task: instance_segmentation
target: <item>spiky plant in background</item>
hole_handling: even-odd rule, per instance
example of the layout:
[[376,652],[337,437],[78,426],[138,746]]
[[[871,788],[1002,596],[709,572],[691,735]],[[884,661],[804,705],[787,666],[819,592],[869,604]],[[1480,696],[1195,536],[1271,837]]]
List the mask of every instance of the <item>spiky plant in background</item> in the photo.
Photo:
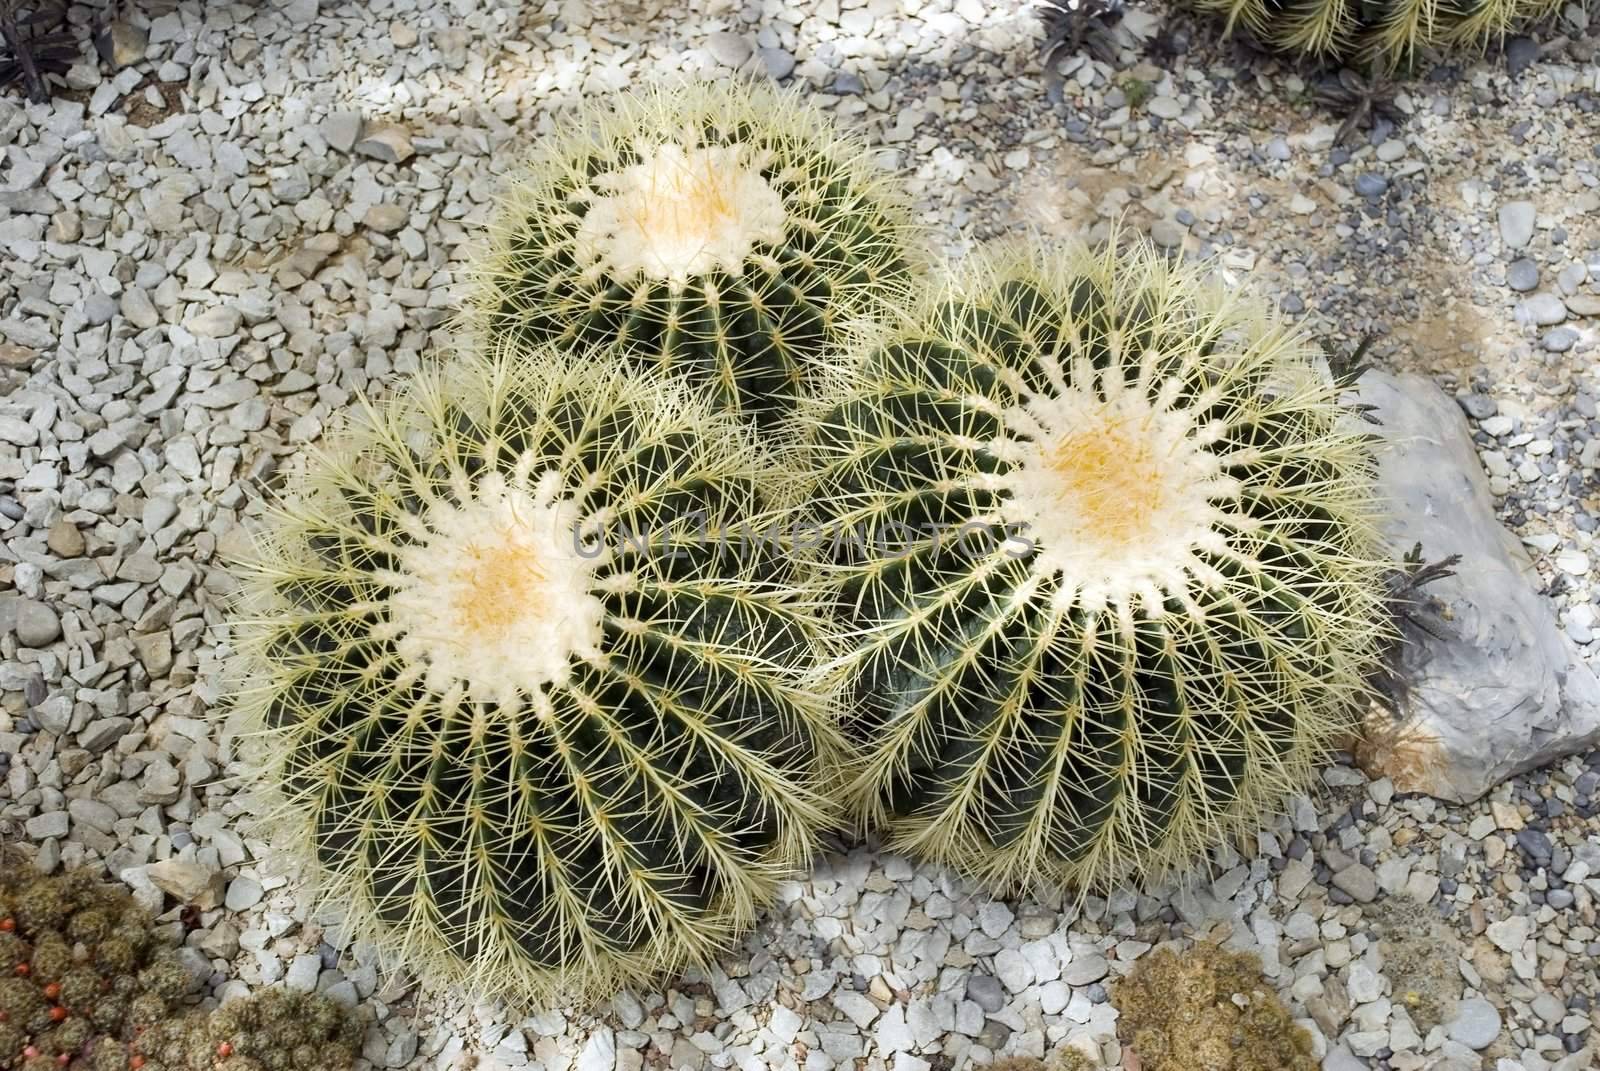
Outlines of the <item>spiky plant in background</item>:
[[721,406],[767,421],[805,388],[811,370],[851,319],[874,313],[883,299],[911,278],[908,225],[885,175],[872,164],[866,144],[844,134],[795,95],[753,85],[718,82],[655,88],[595,102],[552,137],[535,162],[511,184],[486,257],[474,306],[484,329],[537,342],[622,344],[635,360],[685,374],[712,390]]
[[1197,9],[1224,17],[1228,30],[1241,29],[1267,47],[1324,60],[1364,59],[1386,69],[1413,63],[1423,49],[1479,49],[1528,24],[1560,11],[1564,0],[1472,0],[1454,5],[1428,0],[1398,0],[1384,5],[1363,0],[1314,0],[1287,6],[1268,0],[1193,0]]
[[327,901],[427,984],[457,981],[513,999],[576,1000],[706,960],[743,930],[777,884],[807,858],[827,813],[818,788],[838,748],[827,704],[799,684],[815,657],[815,626],[784,585],[784,563],[756,537],[758,454],[745,429],[682,384],[632,371],[613,353],[530,352],[507,336],[495,352],[421,374],[404,399],[367,413],[290,488],[251,564],[237,634],[255,672],[242,709],[263,731],[259,784],[282,787],[286,836],[319,864]]
[[1375,558],[1373,460],[1338,399],[1339,386],[1314,371],[1315,348],[1270,318],[1261,304],[1225,291],[1145,248],[1052,255],[1024,248],[978,256],[949,290],[884,335],[808,414],[811,519],[825,530],[816,579],[819,601],[831,601],[857,646],[844,660],[846,727],[862,747],[849,796],[865,825],[886,827],[891,846],[952,865],[1006,889],[1043,880],[1084,889],[1185,863],[1305,785],[1332,738],[1349,727],[1384,634],[1384,564]]
[[1213,943],[1202,943],[1180,952],[1166,946],[1140,958],[1132,971],[1112,984],[1112,999],[1119,1012],[1118,1033],[1123,1044],[1134,1052],[1142,1071],[1317,1071],[1322,1064],[1314,1055],[1311,1033],[1296,1024],[1272,985],[1265,978],[1259,956],[1224,949]]
[[325,996],[288,990],[277,986],[225,1004],[210,1013],[194,1013],[165,1022],[144,1033],[139,1040],[139,1052],[145,1057],[141,1071],[349,1071],[360,1051],[365,1030],[349,1011]]
[[188,991],[189,976],[160,935],[152,918],[125,891],[80,872],[42,876],[15,852],[0,852],[0,1071],[130,1070],[130,1048],[141,1030],[167,1019]]

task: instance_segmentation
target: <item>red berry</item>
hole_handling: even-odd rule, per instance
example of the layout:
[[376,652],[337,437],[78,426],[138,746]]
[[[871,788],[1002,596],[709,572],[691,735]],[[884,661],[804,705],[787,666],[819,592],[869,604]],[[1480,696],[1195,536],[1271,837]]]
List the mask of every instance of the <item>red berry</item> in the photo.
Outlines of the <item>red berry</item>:
[[142,1055],[134,1054],[129,1058],[129,1065],[132,1071],[139,1071],[145,1063],[145,1059]]
[[69,1053],[62,1053],[58,1055],[57,1060],[58,1066],[65,1067],[70,1063],[71,1057]]
[[47,1000],[55,1001],[59,996],[61,991],[61,987],[59,983],[52,982],[45,986],[43,992]]
[[27,963],[18,963],[15,968],[15,975],[23,977],[28,976],[31,972],[31,966]]
[[29,1045],[24,1048],[23,1052],[24,1058],[31,1059],[38,1056],[39,1054],[37,1047],[32,1045]]
[[8,917],[0,920],[0,932],[14,932],[16,924],[13,918]]
[[217,1053],[219,1057],[226,1058],[232,1055],[233,1051],[233,1047],[230,1042],[224,1041],[217,1046]]
[[59,1005],[50,1008],[50,1019],[54,1022],[60,1022],[64,1020],[68,1017],[68,1012],[66,1008]]

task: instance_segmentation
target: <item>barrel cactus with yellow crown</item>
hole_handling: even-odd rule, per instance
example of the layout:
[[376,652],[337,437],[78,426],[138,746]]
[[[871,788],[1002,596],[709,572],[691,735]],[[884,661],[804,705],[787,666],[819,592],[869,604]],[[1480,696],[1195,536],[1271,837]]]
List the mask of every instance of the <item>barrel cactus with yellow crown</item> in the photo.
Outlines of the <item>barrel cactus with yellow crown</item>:
[[1042,883],[1084,889],[1163,874],[1255,824],[1304,786],[1332,743],[1352,726],[1388,629],[1369,444],[1304,338],[1276,322],[1264,307],[1146,249],[1057,252],[1015,247],[976,256],[950,285],[880,334],[801,416],[809,474],[799,486],[818,532],[812,581],[817,599],[836,613],[853,649],[841,662],[847,730],[859,749],[848,795],[862,825],[884,829],[891,847],[954,866],[1003,890]]
[[236,630],[249,672],[240,703],[254,733],[240,738],[259,787],[275,796],[279,843],[298,849],[320,879],[321,894],[350,927],[430,985],[456,982],[516,1001],[580,1001],[705,962],[751,925],[755,911],[812,852],[814,833],[830,820],[825,781],[839,748],[827,701],[805,685],[821,633],[786,581],[787,561],[747,532],[761,511],[759,454],[745,429],[680,384],[630,371],[614,352],[568,355],[504,340],[486,356],[464,355],[420,375],[394,403],[370,407],[292,480],[245,572]]
[[534,162],[513,178],[491,234],[472,308],[480,331],[566,346],[620,344],[635,362],[691,377],[727,409],[770,425],[807,389],[812,373],[854,319],[873,315],[912,278],[913,258],[910,226],[887,176],[872,163],[866,143],[840,132],[825,116],[790,93],[754,85],[722,82],[659,86],[591,103],[550,137]]
[[1422,49],[1480,49],[1531,23],[1560,11],[1564,0],[1471,0],[1458,4],[1441,4],[1434,0],[1308,0],[1286,4],[1268,0],[1195,0],[1197,9],[1224,17],[1229,29],[1240,28],[1265,45],[1287,52],[1332,60],[1367,58],[1389,67],[1413,62]]

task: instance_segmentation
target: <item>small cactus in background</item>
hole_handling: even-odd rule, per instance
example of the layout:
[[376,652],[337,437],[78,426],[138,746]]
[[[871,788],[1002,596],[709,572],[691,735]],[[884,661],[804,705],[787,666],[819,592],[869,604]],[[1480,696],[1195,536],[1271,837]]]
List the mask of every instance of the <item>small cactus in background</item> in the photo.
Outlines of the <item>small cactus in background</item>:
[[613,353],[530,351],[506,335],[488,357],[466,356],[417,378],[407,396],[368,413],[292,487],[251,564],[237,634],[255,672],[242,706],[262,731],[260,785],[281,790],[287,842],[303,845],[325,880],[326,901],[426,983],[459,981],[512,999],[576,1000],[706,960],[733,941],[778,883],[808,857],[825,814],[820,783],[838,748],[828,706],[800,684],[819,642],[813,623],[789,594],[776,553],[729,530],[758,513],[759,453],[744,428],[680,383],[632,371]]
[[15,853],[0,853],[0,1071],[57,1071],[92,1067],[93,1071],[130,1071],[128,1045],[146,1028],[167,1019],[188,991],[189,977],[168,946],[160,940],[153,919],[124,891],[80,872],[42,876]]
[[1310,1034],[1295,1023],[1273,986],[1264,978],[1259,958],[1204,942],[1180,953],[1164,946],[1140,958],[1131,973],[1112,984],[1111,999],[1118,1011],[1119,1040],[1136,1055],[1141,1071],[1319,1071]]
[[1370,4],[1354,0],[1319,0],[1286,7],[1266,0],[1194,0],[1197,9],[1224,17],[1229,30],[1240,28],[1268,47],[1321,59],[1369,58],[1386,68],[1412,63],[1422,49],[1478,49],[1513,32],[1516,28],[1559,12],[1563,0],[1471,0],[1459,5],[1438,4],[1433,0],[1404,0],[1391,4]]
[[977,257],[957,284],[881,336],[805,417],[812,475],[802,489],[814,522],[827,531],[815,572],[818,601],[831,602],[856,646],[844,660],[846,729],[861,745],[849,795],[863,824],[886,826],[891,847],[947,863],[1006,889],[1042,881],[1084,889],[1167,871],[1255,823],[1308,780],[1332,741],[1350,728],[1384,635],[1384,563],[1376,558],[1372,460],[1365,435],[1352,430],[1336,384],[1314,369],[1316,349],[1269,317],[1265,309],[1141,248],[1055,255],[1023,249]]
[[864,144],[837,131],[824,116],[792,95],[750,84],[694,83],[597,101],[555,136],[534,164],[511,186],[494,234],[475,305],[489,333],[512,332],[534,343],[623,345],[635,360],[687,375],[713,392],[720,406],[766,421],[806,388],[812,370],[851,319],[869,314],[910,276],[906,221]]
[[364,1031],[358,1020],[340,1005],[322,995],[302,993],[275,986],[227,1003],[208,1014],[195,1013],[171,1020],[143,1034],[138,1050],[146,1057],[141,1071],[348,1071],[360,1052]]

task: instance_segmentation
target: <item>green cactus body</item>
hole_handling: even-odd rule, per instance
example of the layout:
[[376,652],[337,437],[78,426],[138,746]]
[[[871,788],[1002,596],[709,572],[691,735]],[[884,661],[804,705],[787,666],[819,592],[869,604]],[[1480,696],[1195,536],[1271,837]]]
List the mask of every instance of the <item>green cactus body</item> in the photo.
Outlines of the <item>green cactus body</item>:
[[879,338],[808,413],[811,518],[827,533],[814,583],[857,642],[844,662],[846,729],[861,745],[850,796],[863,823],[886,826],[892,847],[947,863],[1006,888],[1047,880],[1082,888],[1166,871],[1251,823],[1307,781],[1315,761],[1350,720],[1383,635],[1382,567],[1374,552],[1373,460],[1302,340],[1273,323],[1263,311],[1140,248],[1127,253],[1049,255],[1024,249],[981,256],[949,290]]
[[490,357],[459,357],[445,371],[425,372],[397,403],[373,410],[309,468],[278,509],[248,574],[237,634],[254,670],[243,707],[264,731],[259,783],[283,786],[280,816],[319,866],[327,902],[427,983],[458,981],[514,999],[575,1000],[705,960],[751,923],[754,911],[809,854],[824,813],[819,782],[839,747],[827,705],[799,686],[818,642],[813,621],[793,602],[777,558],[729,529],[757,514],[758,453],[742,428],[679,383],[631,371],[613,352],[571,358],[505,341]]
[[908,281],[907,223],[863,144],[844,135],[795,96],[751,85],[693,82],[678,88],[656,88],[596,103],[557,134],[535,164],[511,185],[493,236],[475,303],[482,327],[491,333],[513,332],[534,343],[621,345],[637,360],[683,374],[710,389],[721,406],[766,422],[783,411],[850,319],[875,313],[883,298]]
[[1561,9],[1562,0],[1473,0],[1457,5],[1438,4],[1435,0],[1395,0],[1386,4],[1361,0],[1310,0],[1292,5],[1267,0],[1196,0],[1196,8],[1225,17],[1229,28],[1242,27],[1257,40],[1282,51],[1332,59],[1369,57],[1391,67],[1414,61],[1418,51],[1427,48],[1478,49],[1513,32],[1518,27],[1552,15]]

